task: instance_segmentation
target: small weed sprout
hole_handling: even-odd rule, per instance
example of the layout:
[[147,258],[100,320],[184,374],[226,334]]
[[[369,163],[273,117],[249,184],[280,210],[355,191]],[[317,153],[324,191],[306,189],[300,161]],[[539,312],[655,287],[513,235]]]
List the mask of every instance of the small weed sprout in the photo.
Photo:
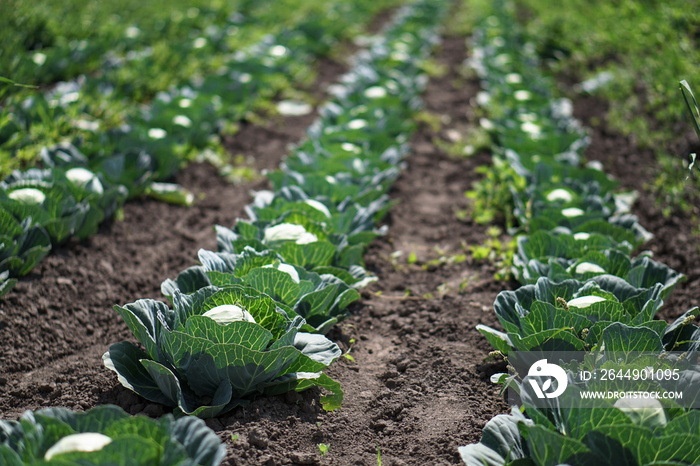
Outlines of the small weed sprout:
[[329,450],[329,445],[323,443],[320,443],[317,445],[321,455],[325,457]]

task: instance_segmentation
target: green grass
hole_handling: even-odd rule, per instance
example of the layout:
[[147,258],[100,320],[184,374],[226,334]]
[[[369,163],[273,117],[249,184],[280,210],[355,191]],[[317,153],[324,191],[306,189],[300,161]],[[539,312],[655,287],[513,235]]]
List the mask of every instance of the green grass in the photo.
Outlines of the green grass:
[[609,101],[609,110],[605,124],[625,135],[631,136],[640,147],[653,149],[658,155],[661,171],[657,180],[649,182],[667,213],[674,211],[686,212],[699,200],[700,179],[686,181],[688,154],[672,153],[680,133],[685,135],[692,125],[677,82],[686,78],[693,87],[700,88],[700,74],[697,67],[700,62],[700,11],[695,0],[670,0],[661,2],[641,0],[518,0],[520,17],[529,37],[535,44],[540,55],[545,58],[550,71],[570,81],[580,81],[591,78],[604,71],[611,72],[614,77],[611,82],[593,93]]
[[[553,71],[585,79],[605,70],[613,72],[615,78],[608,87],[601,88],[601,94],[612,102],[609,118],[610,124],[626,133],[634,133],[642,144],[653,145],[666,142],[674,137],[671,130],[687,122],[683,101],[678,91],[678,80],[685,78],[692,79],[697,73],[697,64],[700,60],[700,48],[697,40],[700,35],[700,10],[694,0],[672,0],[661,2],[637,0],[619,0],[614,2],[602,0],[519,0],[526,19],[524,23],[528,36],[535,41],[541,55],[551,58],[549,65]],[[652,114],[661,126],[657,128],[641,116],[647,113]]]

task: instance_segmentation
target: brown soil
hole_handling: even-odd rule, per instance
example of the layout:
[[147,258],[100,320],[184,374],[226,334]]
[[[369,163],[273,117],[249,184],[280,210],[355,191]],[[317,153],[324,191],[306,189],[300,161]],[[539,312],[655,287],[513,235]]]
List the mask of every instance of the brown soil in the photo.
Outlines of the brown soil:
[[[485,227],[457,219],[455,212],[468,206],[463,194],[476,178],[475,168],[490,161],[488,153],[459,159],[449,157],[434,146],[434,138],[449,139],[446,128],[462,129],[475,121],[470,102],[478,85],[459,76],[458,69],[466,55],[463,38],[448,37],[435,58],[449,70],[445,76],[432,78],[424,98],[426,110],[440,116],[445,126],[437,133],[422,125],[412,139],[413,154],[408,158],[408,167],[390,194],[399,203],[386,219],[389,234],[373,243],[367,254],[367,266],[380,280],[364,291],[362,303],[353,309],[353,315],[329,334],[353,359],[341,357],[328,372],[341,383],[346,394],[342,409],[329,414],[320,409],[316,390],[254,400],[250,405],[206,422],[227,442],[227,465],[289,464],[376,465],[379,453],[383,465],[420,464],[459,464],[457,447],[480,440],[482,426],[493,416],[508,409],[487,377],[498,368],[483,363],[491,348],[474,328],[478,323],[497,325],[491,303],[508,284],[493,281],[494,266],[470,259],[439,265],[429,261],[465,253],[465,245],[483,244]],[[148,403],[120,386],[114,375],[102,366],[101,357],[109,344],[133,337],[111,306],[146,297],[158,298],[160,281],[195,263],[197,248],[216,248],[212,224],[232,225],[250,199],[249,190],[266,187],[265,181],[235,187],[221,180],[210,165],[192,165],[174,180],[201,195],[193,208],[174,207],[142,198],[124,208],[124,220],[107,223],[96,236],[82,243],[70,243],[52,254],[0,304],[0,418],[17,418],[24,410],[56,405],[83,410],[102,403],[116,403],[131,413],[158,416],[166,412],[162,406]],[[658,235],[650,247],[657,252],[657,257],[691,276],[670,301],[674,306],[687,307],[700,286],[697,256],[688,239],[680,241],[683,230],[655,217],[642,196],[643,223]],[[232,150],[254,156],[256,168],[272,168],[279,163],[288,143],[301,139],[311,116],[273,122],[263,127],[246,125],[231,143]],[[634,153],[628,142],[613,135],[595,134],[591,157],[603,158],[603,153]],[[616,165],[607,168],[631,187],[638,172]],[[329,446],[325,456],[319,451],[318,444]],[[413,251],[416,263],[407,263]]]

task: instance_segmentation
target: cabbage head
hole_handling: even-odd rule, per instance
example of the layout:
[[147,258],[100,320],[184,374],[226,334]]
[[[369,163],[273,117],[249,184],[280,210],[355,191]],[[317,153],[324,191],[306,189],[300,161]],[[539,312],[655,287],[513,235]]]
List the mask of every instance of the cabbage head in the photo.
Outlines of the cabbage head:
[[57,466],[92,465],[177,466],[218,466],[224,458],[226,451],[217,435],[200,420],[189,415],[176,420],[170,413],[156,420],[141,416],[131,416],[117,406],[105,405],[93,408],[85,412],[76,412],[63,408],[46,408],[34,412],[26,411],[19,420],[0,420],[0,464],[10,466],[21,466],[29,464],[49,464]]
[[[300,315],[292,319],[268,296],[250,287],[236,285],[222,288],[212,286],[203,288],[188,296],[176,290],[173,296],[174,310],[161,301],[143,299],[116,309],[145,349],[128,342],[115,343],[103,357],[105,366],[116,372],[121,383],[146,399],[177,408],[184,413],[204,417],[212,417],[248,403],[256,394],[275,395],[292,390],[301,391],[316,385],[330,390],[333,394],[320,399],[326,410],[339,407],[343,395],[340,385],[321,372],[341,354],[339,347],[323,336],[299,331],[305,321]],[[219,317],[227,311],[235,310],[227,320]]]

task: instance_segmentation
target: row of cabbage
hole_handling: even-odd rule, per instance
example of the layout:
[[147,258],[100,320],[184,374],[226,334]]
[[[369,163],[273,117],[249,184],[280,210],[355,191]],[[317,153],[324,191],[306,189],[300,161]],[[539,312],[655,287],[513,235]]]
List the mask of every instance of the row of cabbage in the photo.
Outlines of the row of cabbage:
[[274,190],[257,192],[253,204],[247,207],[248,219],[239,219],[232,229],[217,225],[218,252],[199,250],[200,265],[185,270],[175,279],[164,282],[161,291],[171,299],[172,308],[163,302],[147,299],[116,308],[145,350],[125,341],[111,346],[103,358],[107,367],[117,372],[121,383],[145,398],[200,417],[212,417],[246,403],[254,394],[276,394],[318,386],[332,392],[320,400],[327,411],[339,407],[343,394],[340,385],[322,372],[342,351],[323,334],[348,314],[348,305],[359,298],[358,288],[375,279],[363,267],[363,254],[369,242],[383,231],[374,228],[390,207],[387,191],[399,172],[413,125],[411,117],[421,104],[418,95],[427,82],[420,66],[437,38],[434,32],[445,8],[441,0],[424,0],[401,9],[384,35],[365,52],[358,54],[355,66],[332,91],[335,97],[321,108],[318,120],[308,129],[308,137],[285,161],[280,170],[268,174]]
[[[548,357],[569,370],[565,394],[542,403],[525,386],[522,373],[500,374],[494,378],[519,392],[521,408],[514,407],[512,414],[498,416],[486,425],[481,443],[459,448],[463,460],[470,465],[506,465],[609,464],[611,457],[626,464],[696,464],[700,459],[700,412],[685,409],[693,400],[684,400],[684,407],[670,400],[621,400],[605,402],[592,409],[581,400],[582,381],[574,377],[581,364],[566,359],[565,352],[595,352],[596,358],[582,361],[590,369],[615,369],[621,355],[628,368],[686,369],[669,384],[657,381],[641,384],[650,391],[678,389],[696,400],[700,379],[697,363],[700,329],[691,322],[700,314],[698,307],[688,311],[671,324],[653,318],[667,296],[684,276],[651,258],[651,253],[631,254],[651,236],[628,211],[634,198],[630,193],[616,193],[617,184],[596,162],[582,163],[581,154],[588,140],[578,121],[573,118],[571,101],[552,97],[553,82],[539,72],[534,48],[523,41],[511,2],[497,2],[493,12],[475,32],[472,64],[485,88],[476,98],[489,116],[480,123],[493,134],[497,167],[509,169],[513,216],[518,223],[510,232],[518,236],[513,275],[524,285],[515,291],[500,292],[493,307],[505,332],[482,325],[476,327],[501,355],[514,357],[522,351],[534,360]],[[586,383],[586,390],[620,390],[616,382],[592,380]]]
[[[127,198],[147,194],[166,201],[190,205],[194,196],[175,185],[158,182],[170,178],[192,154],[208,154],[214,159],[224,152],[221,136],[251,112],[268,104],[285,89],[308,81],[312,74],[314,60],[327,53],[346,33],[323,17],[300,18],[275,34],[269,34],[243,50],[230,49],[229,35],[259,36],[260,25],[239,13],[218,19],[215,11],[201,12],[196,10],[191,21],[202,15],[203,32],[194,39],[187,34],[171,46],[185,54],[210,54],[219,65],[217,71],[204,75],[196,75],[188,81],[160,92],[147,105],[135,101],[134,91],[120,81],[123,70],[147,66],[154,50],[139,41],[137,31],[126,30],[124,41],[132,41],[135,48],[121,54],[105,53],[100,74],[58,83],[45,93],[36,93],[19,101],[20,94],[4,103],[0,116],[0,156],[13,158],[21,151],[40,152],[45,169],[15,170],[0,185],[0,296],[8,292],[20,277],[28,273],[51,249],[72,237],[80,239],[95,233],[100,222],[114,214]],[[372,6],[359,1],[354,8],[341,7],[344,16],[358,24],[365,24],[383,3]],[[289,112],[311,111],[309,104],[289,105]]]
[[[356,289],[376,279],[363,270],[362,254],[369,241],[383,231],[374,227],[390,207],[387,191],[399,173],[413,126],[411,116],[421,106],[418,96],[427,82],[420,66],[438,39],[435,30],[446,9],[441,0],[422,0],[400,10],[381,38],[375,40],[368,51],[358,54],[355,66],[333,90],[334,98],[322,107],[318,120],[309,128],[308,139],[287,158],[280,170],[269,174],[274,190],[257,192],[254,203],[246,208],[250,219],[239,219],[233,229],[217,226],[219,252],[199,251],[202,266],[191,267],[161,285],[174,307],[148,298],[116,308],[145,350],[125,341],[111,346],[104,358],[105,365],[116,372],[122,384],[147,399],[174,407],[178,413],[210,417],[247,403],[252,396],[320,386],[333,392],[322,400],[326,409],[336,409],[342,400],[340,385],[321,372],[341,354],[340,349],[322,334],[347,314],[347,306],[360,297]],[[54,464],[219,464],[226,452],[216,435],[192,415],[174,420],[170,414],[158,420],[129,416],[114,406],[102,406],[81,414],[54,408],[25,413],[20,421],[0,421],[0,458],[10,466],[43,462]]]

